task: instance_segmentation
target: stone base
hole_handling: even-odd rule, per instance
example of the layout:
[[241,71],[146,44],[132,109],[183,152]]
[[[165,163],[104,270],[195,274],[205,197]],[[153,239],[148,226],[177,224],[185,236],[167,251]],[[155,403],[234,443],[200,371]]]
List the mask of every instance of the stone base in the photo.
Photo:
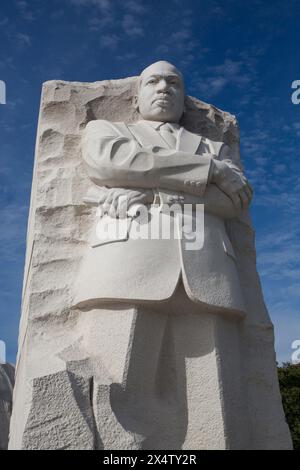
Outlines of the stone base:
[[[234,320],[204,312],[189,300],[181,284],[172,299],[164,304],[134,306],[109,305],[79,313],[73,335],[79,339],[59,354],[59,359],[65,363],[65,369],[32,380],[31,405],[25,427],[17,439],[11,442],[11,448],[34,449],[214,449],[249,449],[253,446],[249,404],[249,397],[245,391],[241,346],[239,342],[241,323]],[[266,433],[262,447],[268,447]]]

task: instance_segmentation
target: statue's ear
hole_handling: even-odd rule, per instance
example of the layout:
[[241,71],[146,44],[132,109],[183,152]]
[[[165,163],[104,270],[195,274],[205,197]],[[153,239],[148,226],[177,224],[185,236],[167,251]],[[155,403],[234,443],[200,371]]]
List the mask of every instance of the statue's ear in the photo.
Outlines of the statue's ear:
[[182,114],[180,118],[180,122],[183,122],[186,116],[186,107],[184,106]]
[[138,102],[138,95],[134,95],[133,100],[133,105],[134,109],[138,112],[139,111]]
[[188,99],[187,95],[185,95],[183,109],[183,114],[185,114],[187,109],[187,105]]

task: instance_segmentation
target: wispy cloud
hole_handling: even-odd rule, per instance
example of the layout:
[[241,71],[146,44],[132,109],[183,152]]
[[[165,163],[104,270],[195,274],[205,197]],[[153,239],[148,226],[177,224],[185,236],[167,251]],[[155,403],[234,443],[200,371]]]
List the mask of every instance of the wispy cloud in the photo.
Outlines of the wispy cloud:
[[109,13],[104,13],[99,16],[95,16],[89,19],[88,22],[89,26],[89,30],[92,31],[100,32],[106,28],[112,26],[114,23],[114,19],[112,15],[108,12]]
[[300,122],[294,122],[292,128],[293,126],[293,130],[294,129],[297,136],[300,137]]
[[89,30],[103,34],[101,42],[109,48],[115,48],[122,34],[127,36],[129,38],[141,37],[144,35],[143,20],[143,15],[147,12],[147,8],[142,3],[135,0],[126,0],[122,2],[118,0],[66,0],[70,3],[78,8],[81,7],[88,7],[93,8],[93,16],[88,18]]
[[190,65],[196,62],[203,57],[208,50],[208,48],[201,47],[200,43],[195,32],[196,25],[195,24],[195,19],[193,16],[193,12],[187,8],[183,8],[181,4],[172,9],[168,24],[164,27],[165,31],[159,36],[160,42],[156,47],[156,51],[157,55],[176,58],[176,64],[184,70],[187,70]]
[[148,8],[144,5],[142,1],[134,0],[124,0],[124,5],[126,10],[129,10],[134,13],[139,14],[143,14],[147,12],[148,10]]
[[123,18],[122,22],[122,26],[125,33],[129,36],[143,36],[144,32],[143,28],[141,26],[140,22],[131,14],[126,14]]
[[113,3],[112,0],[67,0],[72,4],[76,6],[94,6],[98,8],[103,11],[103,10],[107,10],[111,8]]
[[23,46],[30,46],[31,44],[31,39],[29,35],[24,33],[18,32],[16,35],[16,40],[18,45]]
[[243,61],[226,58],[222,64],[206,67],[206,68],[202,77],[198,76],[197,88],[201,93],[210,98],[215,96],[221,92],[226,86],[233,85],[242,88],[248,86],[253,77],[253,72],[247,69]]
[[137,58],[137,54],[133,52],[129,52],[121,55],[117,55],[116,58],[117,60],[122,61],[130,61]]
[[275,334],[277,357],[279,362],[291,360],[292,351],[291,344],[296,339],[300,339],[300,312],[299,308],[300,292],[300,224],[297,217],[286,219],[282,216],[282,212],[278,211],[277,227],[274,219],[271,225],[267,223],[263,231],[260,230],[257,245],[257,253],[258,265],[268,309],[275,327]]
[[288,299],[289,303],[297,301],[299,304],[300,288],[300,223],[296,217],[285,220],[282,215],[282,212],[278,212],[279,217],[277,226],[273,223],[271,227],[268,224],[268,229],[272,233],[267,233],[266,229],[260,233],[257,243],[258,263],[260,274],[267,286],[270,286],[273,303],[278,299]]
[[120,40],[120,37],[115,34],[104,34],[106,35],[102,35],[100,39],[100,47],[105,48],[111,49],[115,49],[117,46]]
[[276,305],[270,307],[271,314],[275,329],[275,343],[277,360],[279,363],[291,361],[293,351],[292,346],[293,341],[300,340],[300,329],[299,325],[300,311],[296,307],[292,307],[287,300],[286,302],[281,302]]
[[23,51],[24,48],[31,46],[32,40],[31,34],[29,34],[28,27],[22,20],[22,30],[19,26],[19,22],[14,19],[6,17],[0,19],[0,23],[2,39],[1,38],[2,43],[3,51],[5,47],[6,53],[1,60],[2,62],[7,62],[7,58],[10,57],[10,51],[13,50],[18,52]]
[[[28,1],[24,0],[18,0],[16,3],[18,9],[20,13],[22,19],[25,20],[30,21],[34,21],[36,18],[36,13],[35,14],[33,12]],[[38,12],[37,11],[38,9],[36,7],[35,12]]]

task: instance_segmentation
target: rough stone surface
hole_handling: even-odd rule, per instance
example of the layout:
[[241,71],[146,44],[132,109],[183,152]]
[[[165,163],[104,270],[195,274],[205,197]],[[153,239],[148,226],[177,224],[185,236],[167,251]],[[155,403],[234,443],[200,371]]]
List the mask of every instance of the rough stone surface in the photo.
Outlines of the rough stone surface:
[[[10,444],[10,449],[52,449],[151,448],[158,443],[150,432],[145,442],[144,432],[148,422],[147,405],[152,416],[161,416],[160,410],[145,400],[145,409],[137,409],[138,422],[131,422],[126,413],[128,406],[132,407],[123,385],[130,387],[132,373],[153,381],[150,367],[129,363],[133,351],[137,358],[140,350],[148,357],[143,346],[136,343],[137,324],[144,330],[151,320],[148,315],[133,308],[108,308],[102,311],[100,332],[98,315],[91,308],[86,312],[73,307],[75,282],[89,242],[89,233],[94,221],[95,209],[82,203],[90,184],[81,156],[80,147],[82,131],[90,120],[101,119],[134,123],[139,118],[132,106],[136,77],[126,79],[87,83],[51,81],[44,84],[42,93],[27,240],[27,248],[15,391]],[[160,372],[160,396],[164,411],[163,426],[159,420],[154,430],[164,427],[164,444],[170,448],[203,448],[287,449],[291,447],[291,441],[283,413],[277,377],[274,348],[273,328],[264,303],[256,267],[254,234],[250,218],[246,215],[227,222],[227,230],[235,251],[247,316],[243,322],[235,324],[238,334],[231,338],[232,330],[228,320],[223,319],[217,324],[213,316],[202,316],[205,336],[200,339],[202,346],[183,344],[175,350],[182,368],[179,375],[182,392],[180,426],[174,424],[172,397],[168,400],[170,386],[166,375]],[[239,131],[235,117],[197,99],[187,97],[184,127],[215,141],[223,141],[231,147],[235,161],[239,162]],[[191,334],[191,328],[179,316],[173,326],[174,336],[157,339],[163,347],[162,356],[167,358],[175,338],[180,339],[180,323]],[[234,384],[234,371],[240,375],[241,383]],[[158,318],[152,325],[160,331]],[[200,372],[195,383],[195,371]]]
[[9,432],[9,428],[11,416],[12,408],[12,402],[14,382],[14,374],[15,370],[13,365],[7,363],[5,364],[0,364],[0,450],[6,450],[8,445]]

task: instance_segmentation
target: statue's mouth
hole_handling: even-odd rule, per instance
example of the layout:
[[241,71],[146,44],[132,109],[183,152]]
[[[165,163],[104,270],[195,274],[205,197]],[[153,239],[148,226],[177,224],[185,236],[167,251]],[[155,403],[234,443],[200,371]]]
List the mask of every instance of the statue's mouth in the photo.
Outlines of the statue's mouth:
[[169,104],[170,102],[171,101],[169,96],[165,95],[160,97],[159,97],[153,100],[153,103],[162,104]]
[[170,94],[168,93],[160,93],[159,95],[155,95],[157,96],[153,99],[155,100],[159,100],[163,99],[166,100],[168,99],[169,101],[170,97]]

